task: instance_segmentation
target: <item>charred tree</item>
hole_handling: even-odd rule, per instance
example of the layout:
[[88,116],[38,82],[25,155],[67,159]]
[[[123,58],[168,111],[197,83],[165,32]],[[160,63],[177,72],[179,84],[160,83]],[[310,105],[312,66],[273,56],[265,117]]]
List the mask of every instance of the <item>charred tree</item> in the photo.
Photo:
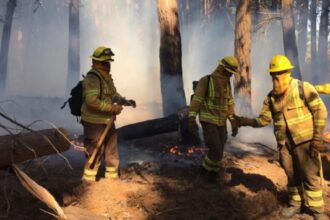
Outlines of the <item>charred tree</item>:
[[317,61],[319,62],[318,68],[319,72],[319,76],[324,76],[327,74],[328,68],[328,47],[329,21],[329,14],[330,0],[323,0],[322,3],[322,9],[321,13],[319,30],[318,49],[318,57]]
[[[311,69],[315,69],[317,64],[316,60],[317,56],[316,41],[316,25],[317,11],[316,13],[317,7],[317,0],[312,0],[310,4],[309,18],[310,20],[310,27],[311,45],[311,55],[310,53],[311,61]],[[313,83],[318,83],[318,80],[317,73],[313,71],[313,78],[312,76]]]
[[291,61],[295,67],[292,72],[293,77],[300,79],[302,79],[299,65],[298,52],[295,33],[295,26],[293,14],[293,0],[282,0],[281,3],[281,10],[282,24],[283,34],[284,48],[285,54]]
[[178,110],[186,105],[186,101],[183,87],[182,70],[182,64],[181,37],[180,33],[178,16],[177,5],[177,0],[158,0],[158,10],[160,29],[160,48],[159,52],[160,62],[160,72],[161,88],[163,111],[164,117],[177,112]]
[[67,86],[67,93],[71,91],[69,90],[79,81],[80,75],[80,34],[79,13],[79,0],[72,0],[70,1],[69,10],[69,37],[68,58],[68,65]]
[[3,29],[1,42],[0,59],[0,90],[2,93],[5,89],[6,82],[7,76],[7,69],[8,63],[9,47],[10,41],[13,16],[16,6],[16,0],[8,0],[7,5],[6,12]]
[[298,32],[298,43],[299,53],[300,63],[301,65],[305,64],[306,60],[307,42],[307,33],[308,13],[308,0],[299,0],[298,3],[298,11],[299,15],[298,28],[297,26]]
[[37,158],[46,155],[53,154],[61,152],[68,150],[70,146],[70,142],[68,140],[68,132],[61,128],[59,130],[53,129],[47,129],[34,132],[24,133],[13,135],[0,136],[0,148],[1,152],[0,157],[0,168],[2,168],[11,165],[12,163],[16,163]]
[[251,63],[250,59],[251,45],[251,28],[252,24],[251,11],[251,0],[240,0],[238,4],[236,12],[235,37],[235,55],[238,60],[239,64],[238,73],[234,79],[234,88],[235,98],[239,101],[235,103],[239,112],[240,113],[248,114],[252,113],[251,98]]

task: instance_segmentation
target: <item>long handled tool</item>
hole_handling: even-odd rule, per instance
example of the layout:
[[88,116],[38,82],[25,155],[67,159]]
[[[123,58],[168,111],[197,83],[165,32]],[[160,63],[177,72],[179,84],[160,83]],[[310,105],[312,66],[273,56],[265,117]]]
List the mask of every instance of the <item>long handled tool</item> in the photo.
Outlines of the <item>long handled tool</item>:
[[[105,138],[112,126],[116,117],[115,115],[112,115],[109,120],[103,132],[100,137],[94,150],[93,151],[92,155],[89,158],[86,164],[86,167],[90,169],[93,169],[98,158],[100,158],[102,154],[103,148],[102,148]],[[124,98],[119,96],[115,96],[112,101],[112,103],[116,103],[120,105],[127,106],[132,106],[134,109],[136,106],[136,104],[134,100],[127,100]]]
[[114,123],[115,117],[116,116],[111,116],[105,128],[100,137],[94,150],[93,150],[92,154],[89,158],[86,164],[86,167],[90,168],[88,169],[93,169],[95,165],[96,161],[96,160],[102,153],[101,154],[101,149],[103,145],[105,138],[107,134],[111,128],[112,124]]
[[322,164],[321,153],[319,153],[320,167],[320,183],[322,188],[324,184],[323,166]]

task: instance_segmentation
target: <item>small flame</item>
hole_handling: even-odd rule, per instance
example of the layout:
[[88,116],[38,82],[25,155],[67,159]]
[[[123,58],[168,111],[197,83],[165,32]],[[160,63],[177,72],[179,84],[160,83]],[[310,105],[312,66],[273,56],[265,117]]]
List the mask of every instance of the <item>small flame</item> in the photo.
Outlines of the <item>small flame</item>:
[[203,148],[198,148],[194,146],[193,147],[185,148],[181,148],[178,146],[174,146],[169,149],[169,153],[174,155],[183,156],[192,156],[198,154],[204,154],[205,149]]
[[173,146],[175,147],[171,147],[169,151],[171,154],[178,155],[182,155],[182,153],[180,151],[178,146]]

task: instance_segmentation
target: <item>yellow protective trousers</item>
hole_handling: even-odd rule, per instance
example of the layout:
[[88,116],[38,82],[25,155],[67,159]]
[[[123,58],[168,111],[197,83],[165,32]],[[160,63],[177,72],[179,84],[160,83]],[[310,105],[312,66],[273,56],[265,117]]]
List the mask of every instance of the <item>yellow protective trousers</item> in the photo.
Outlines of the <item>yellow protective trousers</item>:
[[[114,178],[118,177],[119,158],[118,149],[117,136],[116,131],[114,123],[106,136],[104,140],[104,145],[103,150],[97,160],[94,168],[85,168],[84,176],[89,176],[91,179],[93,175],[96,176],[98,168],[102,158],[104,158],[106,169],[106,174],[105,172],[106,177],[114,177]],[[84,121],[82,122],[84,129],[84,144],[88,153],[87,157],[92,154],[97,144],[99,138],[103,132],[106,126],[105,124],[95,124]]]
[[205,144],[206,146],[209,150],[202,162],[202,165],[207,171],[211,171],[218,172],[220,168],[220,164],[223,156],[224,148],[227,138],[227,130],[226,126],[217,126],[217,125],[205,122],[201,122],[202,125]]
[[312,157],[310,153],[310,142],[307,142],[297,145],[292,144],[292,141],[287,141],[286,145],[282,146],[279,150],[280,159],[280,163],[284,170],[288,178],[288,185],[289,201],[290,205],[296,206],[300,206],[304,202],[312,211],[322,213],[324,210],[324,202],[322,194],[322,188],[320,178],[320,168],[321,162],[319,157]]

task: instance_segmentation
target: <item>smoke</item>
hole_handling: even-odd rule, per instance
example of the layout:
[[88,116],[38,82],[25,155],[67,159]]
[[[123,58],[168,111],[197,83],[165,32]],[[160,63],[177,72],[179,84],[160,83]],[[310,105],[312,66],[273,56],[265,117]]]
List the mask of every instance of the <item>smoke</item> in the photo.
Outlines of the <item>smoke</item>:
[[[135,99],[138,107],[134,109],[127,107],[117,119],[117,126],[162,116],[159,67],[159,27],[156,1],[152,0],[141,1],[133,0],[120,1],[110,0],[82,0],[80,10],[80,65],[81,74],[86,74],[91,65],[90,56],[97,46],[103,45],[111,47],[115,54],[115,60],[112,64],[112,73],[118,92],[129,99]],[[18,96],[31,97],[38,97],[39,101],[22,101],[26,113],[20,114],[21,107],[14,113],[18,115],[23,115],[32,120],[41,117],[53,120],[66,127],[68,123],[75,123],[75,119],[71,117],[67,110],[59,110],[61,103],[67,97],[64,97],[66,84],[67,69],[68,27],[68,1],[52,0],[44,0],[42,6],[33,14],[34,7],[32,1],[19,1],[14,17],[10,50],[7,89],[7,97],[14,99]],[[211,19],[207,20],[197,19],[181,23],[183,77],[185,94],[189,104],[190,97],[192,93],[192,81],[197,80],[213,71],[222,57],[234,53],[234,25],[234,20],[229,16],[225,16],[220,19]],[[252,104],[254,113],[258,115],[263,100],[272,87],[270,78],[267,70],[269,61],[274,54],[283,53],[283,45],[281,25],[279,21],[273,21],[267,29],[266,34],[254,33],[251,53],[252,69]],[[51,97],[53,101],[42,102]],[[0,7],[3,14],[5,7]]]

